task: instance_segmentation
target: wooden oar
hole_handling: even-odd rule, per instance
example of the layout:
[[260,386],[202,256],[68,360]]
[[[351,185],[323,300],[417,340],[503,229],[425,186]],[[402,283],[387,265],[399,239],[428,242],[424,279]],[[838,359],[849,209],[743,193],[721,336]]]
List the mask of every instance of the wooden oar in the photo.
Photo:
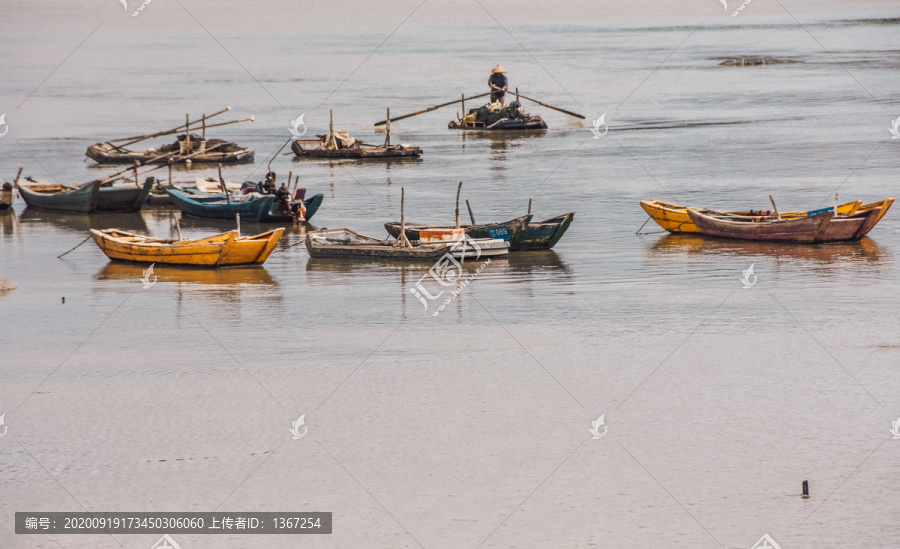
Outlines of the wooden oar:
[[[115,143],[125,141],[130,141],[135,142],[159,136],[178,132],[183,130],[186,126],[182,125],[173,129],[155,133],[123,138],[107,141],[109,143]],[[232,107],[228,107],[220,111],[212,114],[208,116],[204,116],[201,120],[205,120],[229,111]]]
[[474,227],[476,224],[472,210],[470,205],[468,199],[466,199],[466,203],[467,207],[470,217],[471,223]]
[[547,104],[535,99],[530,98],[518,93],[514,94],[518,97],[534,102],[543,106],[563,113],[580,119],[585,119],[585,116],[563,109]]
[[[422,114],[433,111],[439,108],[458,103],[490,95],[491,91],[483,94],[478,95],[467,98],[464,97],[461,99],[433,106],[423,110],[409,114],[396,117],[390,118],[391,122],[404,119]],[[374,123],[376,127],[385,125],[388,120],[385,120]]]
[[459,182],[456,199],[455,220],[455,229],[459,229],[460,227],[459,204],[462,182]]

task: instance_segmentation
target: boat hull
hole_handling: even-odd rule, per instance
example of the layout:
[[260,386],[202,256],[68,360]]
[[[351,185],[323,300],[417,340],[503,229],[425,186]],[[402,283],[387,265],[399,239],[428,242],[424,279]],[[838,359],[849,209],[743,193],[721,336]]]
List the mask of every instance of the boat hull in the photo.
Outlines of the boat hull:
[[105,231],[91,230],[91,235],[97,245],[109,259],[143,263],[161,263],[177,265],[209,266],[250,265],[262,264],[274,250],[283,233],[283,227],[269,232],[249,237],[237,237],[237,231],[232,231],[202,239],[174,241],[163,241],[155,239],[134,240],[138,235],[122,231],[110,230]]
[[777,220],[766,217],[736,216],[731,217],[718,215],[708,210],[697,210],[690,207],[687,211],[691,219],[703,235],[738,239],[812,243],[857,240],[861,239],[874,225],[878,219],[882,208],[876,208],[849,216],[835,216],[831,210],[804,217]]
[[[89,146],[86,152],[86,156],[101,164],[132,164],[136,161],[142,164],[168,164],[168,157],[158,158],[162,154],[158,151],[148,152],[129,151],[125,152],[120,152],[104,147],[100,143]],[[184,163],[188,160],[192,163],[243,163],[252,162],[255,154],[253,150],[248,148],[241,148],[235,151],[223,152],[214,152],[196,154],[187,159],[177,151],[173,151],[171,155],[174,159],[174,163],[179,164]]]
[[100,188],[100,181],[95,181],[80,188],[54,192],[40,192],[30,189],[28,185],[16,184],[20,194],[28,206],[34,208],[58,211],[80,213],[91,213],[95,211],[99,200]]
[[101,187],[95,212],[135,212],[139,211],[147,200],[155,183],[155,178],[148,178],[142,187],[123,186],[107,188]]
[[572,222],[574,218],[574,211],[557,217],[538,222],[528,223],[523,237],[518,248],[520,250],[531,250],[548,249],[553,248],[565,233]]
[[[672,204],[654,200],[640,202],[641,207],[661,228],[672,233],[699,233],[700,231],[687,213],[687,206]],[[893,202],[893,197],[877,202],[863,205],[860,201],[838,205],[838,214],[848,215],[876,207],[883,207],[881,218]],[[758,216],[774,216],[776,212],[769,210],[747,210],[728,212],[735,215]],[[781,212],[782,218],[804,217],[811,213],[804,211]]]
[[166,189],[175,205],[185,214],[197,217],[234,220],[239,213],[242,220],[259,222],[271,209],[275,199],[274,195],[268,195],[258,199],[247,202],[228,203],[220,197],[213,197],[216,202],[199,200],[182,191],[174,189]]
[[422,155],[422,149],[418,147],[393,146],[385,147],[370,147],[366,146],[337,149],[325,149],[323,140],[299,140],[292,142],[291,149],[297,157],[325,158],[330,159],[368,159],[391,158],[417,158]]

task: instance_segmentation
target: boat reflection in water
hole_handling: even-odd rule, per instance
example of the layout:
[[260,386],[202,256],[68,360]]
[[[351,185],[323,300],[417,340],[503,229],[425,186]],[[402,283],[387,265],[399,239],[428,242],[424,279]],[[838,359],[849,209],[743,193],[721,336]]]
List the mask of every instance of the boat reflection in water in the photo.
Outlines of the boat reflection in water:
[[787,243],[722,239],[694,234],[668,234],[662,237],[649,248],[653,254],[716,254],[740,256],[744,257],[754,255],[770,256],[776,259],[798,259],[829,263],[844,261],[863,261],[878,263],[889,256],[887,249],[879,246],[869,237],[865,237],[859,241],[848,241],[816,244],[800,243]]
[[47,224],[88,236],[90,229],[102,230],[113,227],[141,234],[148,234],[148,227],[142,213],[100,213],[90,214],[71,213],[50,211],[31,208],[26,208],[19,216],[19,221],[23,224]]
[[[153,267],[153,276],[157,282],[217,286],[262,285],[277,286],[276,280],[261,266],[224,267],[220,268],[178,266],[157,263]],[[109,262],[94,275],[94,279],[99,281],[112,280],[127,280],[139,283],[149,265],[144,264],[121,262]]]

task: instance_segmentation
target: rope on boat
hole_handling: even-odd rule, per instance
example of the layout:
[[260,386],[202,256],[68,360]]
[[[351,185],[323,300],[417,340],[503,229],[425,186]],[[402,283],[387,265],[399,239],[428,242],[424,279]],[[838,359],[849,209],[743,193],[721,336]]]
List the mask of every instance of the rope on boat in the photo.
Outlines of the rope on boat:
[[93,237],[90,235],[86,238],[80,243],[71,249],[58,256],[57,257],[57,258],[61,258],[69,253],[73,251]]

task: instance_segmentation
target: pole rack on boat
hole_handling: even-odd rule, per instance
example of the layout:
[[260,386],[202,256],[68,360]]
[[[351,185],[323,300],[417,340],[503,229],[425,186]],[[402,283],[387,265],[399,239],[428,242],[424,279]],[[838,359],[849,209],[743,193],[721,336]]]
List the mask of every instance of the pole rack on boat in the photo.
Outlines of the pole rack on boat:
[[[467,98],[463,97],[462,99],[452,101],[433,106],[426,109],[409,114],[403,115],[389,119],[391,121],[396,121],[433,111],[439,108],[450,105],[474,99],[490,95],[491,91],[483,94],[477,95]],[[374,123],[376,127],[385,125],[389,120],[385,120]]]
[[[178,132],[182,131],[185,127],[184,124],[173,129],[155,133],[123,138],[107,141],[109,144],[125,141],[136,142],[151,138]],[[212,114],[208,116],[204,116],[203,119],[204,120],[214,117],[229,111],[232,107],[226,107],[226,108],[218,112]]]

